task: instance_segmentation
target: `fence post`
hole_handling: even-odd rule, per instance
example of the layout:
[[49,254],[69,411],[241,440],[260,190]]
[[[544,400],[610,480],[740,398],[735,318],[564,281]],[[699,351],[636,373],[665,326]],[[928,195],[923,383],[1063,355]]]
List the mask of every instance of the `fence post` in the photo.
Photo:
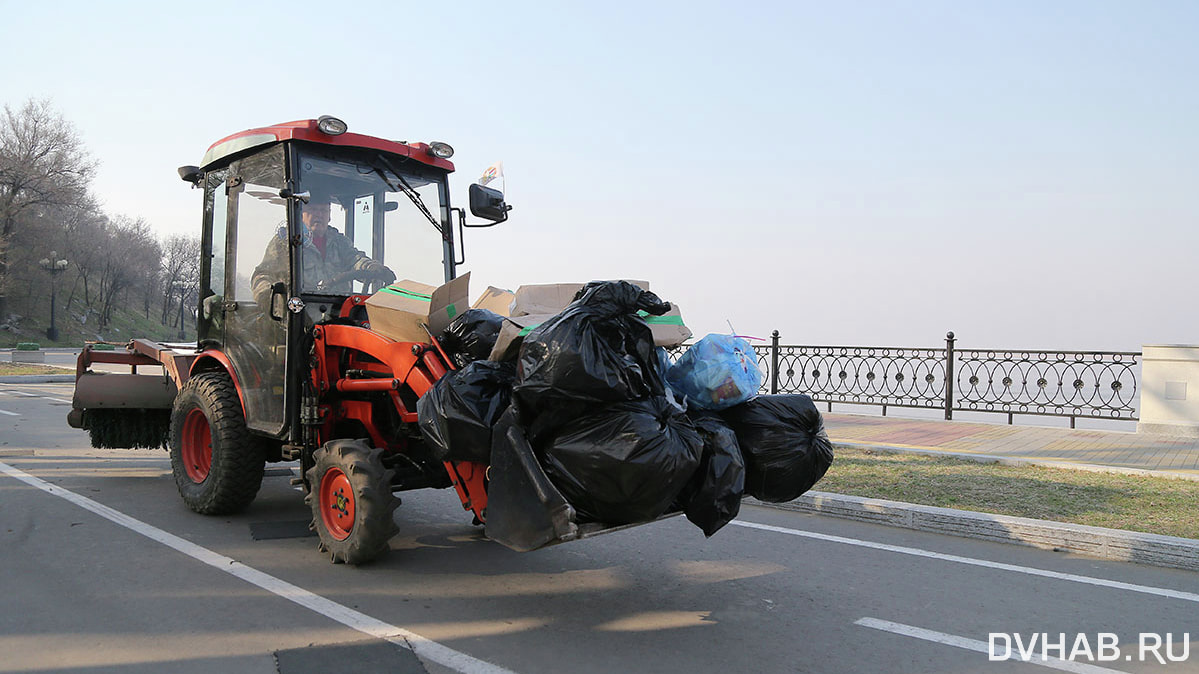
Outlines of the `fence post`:
[[952,420],[954,392],[954,363],[955,357],[954,353],[955,337],[953,332],[949,331],[946,336],[946,358],[945,369],[946,375],[944,411],[946,420]]
[[778,370],[779,340],[780,334],[777,329],[772,332],[771,349],[771,377],[770,394],[777,394],[778,390]]

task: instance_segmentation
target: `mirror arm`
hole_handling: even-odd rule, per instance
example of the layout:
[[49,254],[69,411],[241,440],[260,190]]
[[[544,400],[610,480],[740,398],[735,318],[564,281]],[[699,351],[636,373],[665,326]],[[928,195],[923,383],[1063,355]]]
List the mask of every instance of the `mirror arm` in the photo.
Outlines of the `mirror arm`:
[[[512,205],[507,205],[505,210],[503,219],[479,224],[473,224],[462,222],[462,226],[469,228],[482,228],[491,227],[506,221],[508,219],[507,212],[512,210]],[[458,211],[462,209],[454,209]]]
[[457,212],[458,216],[458,237],[457,247],[461,252],[460,260],[456,252],[454,262],[455,266],[461,265],[465,263],[465,240],[462,227],[469,226],[465,224],[465,209],[455,207],[450,209],[453,212]]

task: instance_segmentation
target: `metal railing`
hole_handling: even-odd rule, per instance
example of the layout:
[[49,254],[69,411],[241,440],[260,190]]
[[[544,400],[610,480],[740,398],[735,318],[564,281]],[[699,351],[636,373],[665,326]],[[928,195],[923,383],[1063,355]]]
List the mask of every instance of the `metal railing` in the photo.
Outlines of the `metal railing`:
[[774,331],[769,345],[754,345],[763,374],[762,393],[804,393],[832,408],[833,403],[879,405],[884,416],[888,407],[941,409],[946,420],[952,419],[954,411],[1004,413],[1012,424],[1014,415],[1069,417],[1073,429],[1077,418],[1138,421],[1138,380],[1141,352],[1034,350],[959,349],[952,331],[947,334],[944,347],[780,345],[778,331]]

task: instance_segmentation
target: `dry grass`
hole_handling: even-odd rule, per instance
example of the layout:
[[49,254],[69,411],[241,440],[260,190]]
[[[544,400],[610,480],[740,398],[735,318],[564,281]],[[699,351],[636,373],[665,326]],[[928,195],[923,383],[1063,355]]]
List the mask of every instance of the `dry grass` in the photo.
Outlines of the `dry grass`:
[[1199,482],[1028,466],[1011,466],[913,454],[888,453],[838,448],[836,458],[826,477],[815,488],[822,491],[937,506],[1199,539]]
[[4,362],[0,362],[0,376],[21,375],[41,375],[62,374],[72,372],[67,369],[37,364]]

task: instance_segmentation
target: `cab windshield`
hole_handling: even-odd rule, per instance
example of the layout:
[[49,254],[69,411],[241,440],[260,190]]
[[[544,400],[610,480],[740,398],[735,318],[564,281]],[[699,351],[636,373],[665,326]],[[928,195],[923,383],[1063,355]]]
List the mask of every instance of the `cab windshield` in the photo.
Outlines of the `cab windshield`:
[[356,153],[351,157],[315,149],[299,151],[296,166],[297,192],[309,192],[309,203],[301,205],[301,220],[295,231],[303,239],[299,252],[301,291],[305,293],[342,295],[373,291],[392,279],[409,279],[438,287],[448,279],[446,260],[449,220],[446,203],[445,174],[412,161],[379,153]]

